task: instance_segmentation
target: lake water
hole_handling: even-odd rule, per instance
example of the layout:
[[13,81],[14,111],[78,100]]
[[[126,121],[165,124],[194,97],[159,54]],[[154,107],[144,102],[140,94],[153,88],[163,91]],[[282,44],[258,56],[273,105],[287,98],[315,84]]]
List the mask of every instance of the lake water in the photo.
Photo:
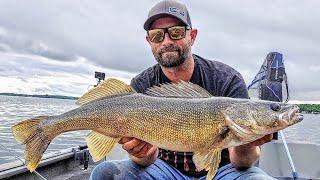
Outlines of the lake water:
[[[11,151],[21,158],[23,158],[23,145],[18,144],[11,133],[11,127],[16,123],[22,120],[41,115],[55,115],[63,113],[77,107],[74,100],[43,98],[26,97],[2,96],[0,94],[0,164],[16,160],[8,151]],[[304,142],[320,144],[320,115],[306,114],[304,116],[304,121],[298,124],[284,130],[285,135],[288,142]],[[46,153],[80,145],[85,145],[85,137],[88,131],[76,131],[74,132],[64,133],[53,140]]]
[[[8,151],[8,149],[13,152],[17,155],[22,158],[24,146],[17,143],[12,134],[11,129],[12,126],[19,121],[41,115],[55,115],[63,113],[77,107],[75,104],[75,100],[58,99],[46,98],[22,97],[6,96],[0,96],[0,163],[8,162],[16,160]],[[53,141],[49,146],[46,152],[50,152],[55,151],[66,148],[73,147],[80,145],[86,145],[85,141],[86,131],[77,131],[65,133],[57,137]]]

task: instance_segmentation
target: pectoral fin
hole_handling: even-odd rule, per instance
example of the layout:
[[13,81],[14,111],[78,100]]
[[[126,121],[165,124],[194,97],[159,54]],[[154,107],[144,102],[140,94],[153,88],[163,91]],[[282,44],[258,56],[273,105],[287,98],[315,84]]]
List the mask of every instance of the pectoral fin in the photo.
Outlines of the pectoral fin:
[[114,147],[119,141],[122,138],[115,138],[109,137],[94,131],[91,131],[86,138],[86,139],[90,154],[92,155],[93,159],[95,162],[100,160],[106,156]]
[[240,139],[238,140],[245,141],[252,138],[254,136],[253,132],[249,131],[249,130],[242,127],[238,125],[237,125],[227,114],[225,118],[226,122],[226,123],[229,128],[234,135]]
[[223,149],[217,148],[216,149],[212,149],[207,151],[195,152],[193,156],[193,160],[196,166],[199,171],[204,169],[207,171],[208,171],[206,179],[208,180],[212,180],[214,177],[218,169],[219,164],[221,160],[221,150]]

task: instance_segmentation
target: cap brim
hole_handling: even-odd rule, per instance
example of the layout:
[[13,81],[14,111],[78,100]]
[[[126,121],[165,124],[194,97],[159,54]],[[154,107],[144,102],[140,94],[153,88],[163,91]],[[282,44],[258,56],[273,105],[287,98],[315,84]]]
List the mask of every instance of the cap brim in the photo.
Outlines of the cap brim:
[[157,14],[152,16],[148,18],[144,24],[144,28],[146,31],[149,30],[153,22],[154,21],[160,18],[160,17],[164,17],[168,16],[173,17],[179,20],[184,23],[184,24],[188,26],[188,23],[186,22],[182,19],[169,13],[159,13],[161,14]]

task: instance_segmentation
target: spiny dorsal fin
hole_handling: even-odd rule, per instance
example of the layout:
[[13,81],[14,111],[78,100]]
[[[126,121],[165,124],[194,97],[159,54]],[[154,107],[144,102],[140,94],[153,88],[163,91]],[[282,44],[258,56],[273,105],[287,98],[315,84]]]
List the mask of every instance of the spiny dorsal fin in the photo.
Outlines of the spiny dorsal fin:
[[102,159],[103,158],[111,151],[121,138],[114,138],[107,136],[106,136],[95,131],[91,131],[87,137],[86,138],[86,139],[90,154],[92,155],[94,161],[96,162]]
[[106,80],[101,83],[96,87],[92,89],[87,92],[81,97],[80,97],[76,103],[78,105],[83,105],[88,103],[94,101],[110,96],[134,92],[134,90],[130,86],[119,80],[112,78]]
[[190,82],[181,81],[176,84],[174,83],[168,83],[162,84],[159,86],[154,86],[148,89],[144,94],[151,95],[149,96],[165,97],[184,98],[205,98],[212,97],[212,95],[206,90],[198,85],[194,84]]

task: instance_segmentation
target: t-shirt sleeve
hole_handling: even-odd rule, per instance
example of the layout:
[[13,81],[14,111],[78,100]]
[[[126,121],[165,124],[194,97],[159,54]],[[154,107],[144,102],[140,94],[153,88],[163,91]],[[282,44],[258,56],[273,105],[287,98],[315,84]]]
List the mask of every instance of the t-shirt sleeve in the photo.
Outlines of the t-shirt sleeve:
[[239,98],[249,99],[248,91],[245,83],[242,77],[239,73],[237,73],[232,77],[230,82],[229,83],[228,88],[226,88],[225,95],[226,97]]
[[133,78],[131,81],[130,85],[133,89],[139,93],[142,93],[144,91],[142,86],[141,83],[140,84],[136,78]]
[[130,83],[130,85],[133,89],[139,93],[143,93],[149,88],[155,84],[155,74],[157,74],[157,66],[153,66],[142,72],[133,78],[132,79]]

